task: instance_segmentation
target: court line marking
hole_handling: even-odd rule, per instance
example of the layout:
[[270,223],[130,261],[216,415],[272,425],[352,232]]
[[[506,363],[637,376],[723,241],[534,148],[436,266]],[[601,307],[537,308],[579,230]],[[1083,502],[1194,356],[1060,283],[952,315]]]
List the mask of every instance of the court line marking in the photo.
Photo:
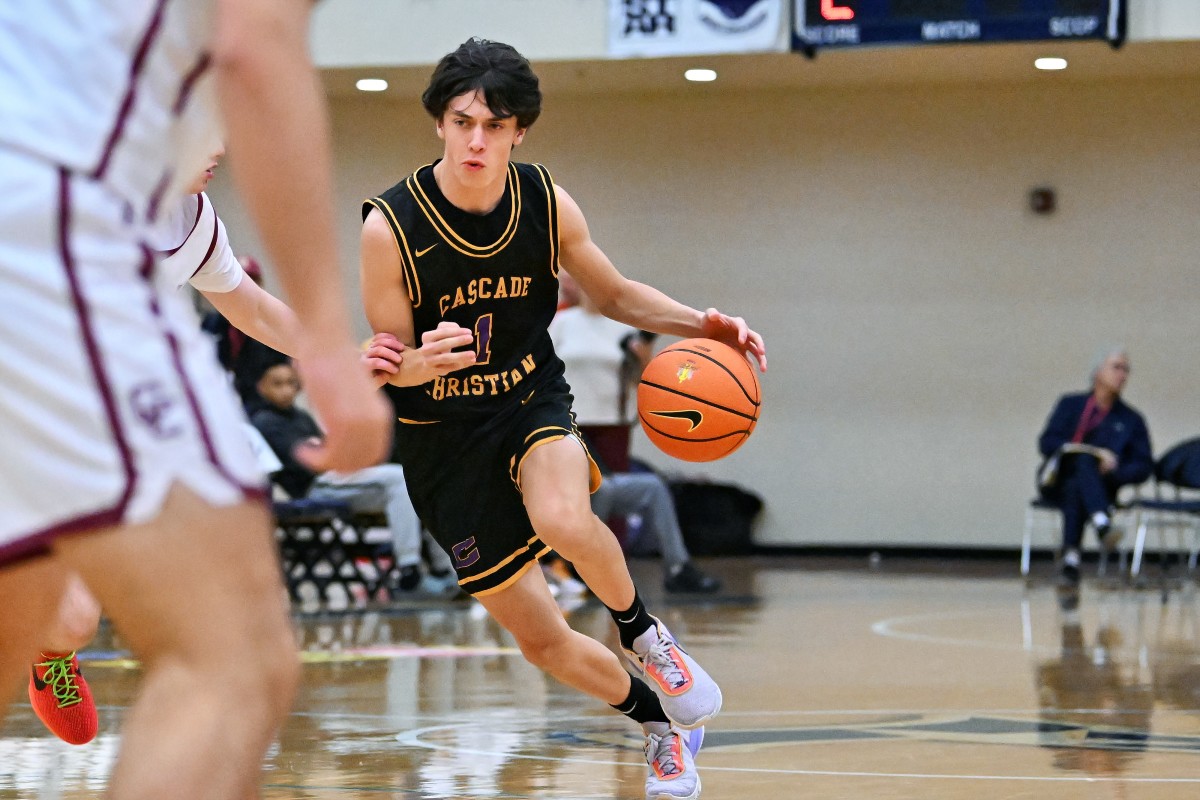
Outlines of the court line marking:
[[934,620],[947,620],[982,615],[990,612],[980,610],[974,611],[936,612],[892,617],[879,620],[871,624],[871,632],[884,637],[917,642],[958,646],[967,646],[1009,652],[1035,652],[1048,655],[1058,654],[1059,649],[1043,645],[1034,645],[1027,647],[1021,643],[1011,644],[965,638],[954,638],[897,630],[896,627],[906,624]]
[[[299,651],[299,659],[304,664],[320,664],[366,661],[399,660],[405,658],[458,658],[504,656],[520,656],[520,650],[516,647],[485,645],[394,646],[390,645],[359,648],[347,648],[332,651],[314,650]],[[79,654],[80,661],[91,668],[124,669],[135,669],[140,667],[140,662],[120,651],[84,651]]]
[[[989,708],[985,709],[895,709],[859,710],[834,709],[830,710],[758,711],[737,712],[722,710],[722,719],[740,717],[838,716],[872,716],[929,715],[948,716],[981,714],[1034,716],[1039,712],[1028,708],[1012,709]],[[461,712],[450,711],[431,713],[376,713],[311,711],[293,710],[288,716],[315,719],[373,720],[383,722],[402,722],[404,717],[411,720],[429,720],[448,723],[461,719]],[[1137,712],[1141,709],[1107,708],[1077,708],[1057,709],[1057,713],[1107,715]],[[1196,711],[1192,709],[1171,709],[1161,708],[1155,710],[1155,717],[1180,716],[1195,717]],[[609,717],[580,716],[576,717],[545,717],[546,721],[560,724],[575,721],[595,722]],[[97,709],[103,713],[117,714],[129,711],[130,705],[97,704]],[[22,704],[14,703],[13,708],[20,709]]]
[[[350,792],[398,795],[425,798],[430,796],[425,789],[408,789],[400,787],[325,786],[318,786],[303,784],[263,784],[263,789],[281,789],[293,791],[299,790],[308,795],[323,792]],[[542,794],[516,794],[502,791],[498,793],[490,793],[486,796],[500,800],[531,800],[547,797]],[[572,800],[611,800],[612,794],[596,795],[586,795],[572,794]],[[43,797],[39,800],[49,800]]]
[[[925,643],[955,646],[966,646],[1008,652],[1020,651],[1033,654],[1051,656],[1059,654],[1061,650],[1059,646],[1044,644],[1013,644],[968,638],[957,638],[900,630],[896,628],[907,624],[965,618],[992,613],[984,608],[968,611],[930,612],[884,618],[871,624],[870,630],[877,635],[889,638]],[[1125,652],[1134,653],[1133,647],[1126,647]]]
[[[815,770],[768,768],[725,767],[705,765],[704,772],[719,772],[832,777],[890,778],[932,780],[1017,781],[1048,783],[1125,783],[1148,784],[1200,784],[1200,777],[1188,778],[1114,776],[1103,777],[1090,776],[1035,776],[927,773],[903,773],[838,770]],[[461,730],[464,726],[460,723],[425,727],[399,733],[395,738],[401,745],[440,751],[452,751],[456,753],[516,759],[547,761],[605,766],[634,767],[645,764],[643,760],[621,761],[522,754],[465,748],[459,743],[444,745],[423,740],[422,735],[449,730]],[[880,713],[861,710],[857,713]],[[843,713],[855,713],[845,709]]]
[[[1024,708],[935,708],[821,709],[721,711],[721,718],[744,717],[911,715],[954,715],[999,714],[1037,716],[1042,709]],[[294,711],[289,715],[314,718],[379,719],[393,719],[398,715],[389,713],[377,714],[359,712],[321,711]],[[459,719],[462,713],[476,713],[480,711],[503,712],[509,710],[492,708],[420,714],[405,712],[412,717]],[[589,722],[612,720],[608,715],[545,716],[544,720],[558,724],[580,721]],[[1141,709],[1099,708],[1076,708],[1054,709],[1058,713],[1105,714],[1126,713]],[[1157,708],[1154,716],[1172,715],[1195,716],[1197,709],[1179,709]],[[509,719],[508,714],[493,714],[488,719]],[[127,707],[111,706],[115,709]]]

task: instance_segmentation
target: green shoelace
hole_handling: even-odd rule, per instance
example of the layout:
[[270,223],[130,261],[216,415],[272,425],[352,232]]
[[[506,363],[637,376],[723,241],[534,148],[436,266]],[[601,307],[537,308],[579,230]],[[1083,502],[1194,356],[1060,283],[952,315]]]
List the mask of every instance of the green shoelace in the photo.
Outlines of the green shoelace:
[[65,708],[83,702],[78,687],[71,670],[71,664],[75,654],[72,653],[59,658],[51,658],[36,665],[47,668],[41,680],[50,686],[59,708]]

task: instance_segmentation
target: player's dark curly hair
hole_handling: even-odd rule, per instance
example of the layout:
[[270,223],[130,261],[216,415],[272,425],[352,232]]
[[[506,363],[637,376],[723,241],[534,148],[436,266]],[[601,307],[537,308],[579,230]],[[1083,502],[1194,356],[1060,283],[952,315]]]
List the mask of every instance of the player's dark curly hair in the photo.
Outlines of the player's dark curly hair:
[[528,128],[536,121],[541,111],[542,96],[538,80],[527,59],[510,45],[475,37],[470,39],[442,58],[433,72],[430,82],[422,97],[422,102],[428,113],[436,119],[441,119],[452,99],[470,91],[482,91],[484,100],[493,114],[500,118],[515,117],[519,128]]

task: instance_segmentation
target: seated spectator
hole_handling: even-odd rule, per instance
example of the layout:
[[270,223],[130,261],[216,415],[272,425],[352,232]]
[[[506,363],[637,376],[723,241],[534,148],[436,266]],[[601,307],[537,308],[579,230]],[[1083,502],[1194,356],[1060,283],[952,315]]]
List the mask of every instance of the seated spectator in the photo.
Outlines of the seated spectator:
[[428,578],[423,580],[421,570],[422,527],[409,498],[402,466],[388,462],[355,472],[314,474],[294,456],[296,447],[307,441],[321,438],[323,434],[313,417],[294,402],[301,388],[298,375],[289,360],[269,366],[257,382],[257,393],[263,398],[263,406],[251,416],[251,423],[262,435],[280,462],[280,467],[271,474],[272,480],[291,497],[344,501],[357,510],[383,512],[387,518],[400,577],[396,588],[407,593],[419,589],[430,594],[455,594],[458,588],[449,557],[426,535],[431,561]]
[[1039,472],[1039,488],[1043,497],[1060,508],[1063,516],[1061,576],[1063,584],[1069,587],[1077,586],[1080,578],[1080,547],[1085,526],[1090,523],[1107,550],[1115,547],[1121,532],[1112,526],[1113,503],[1121,486],[1140,483],[1150,476],[1154,464],[1147,426],[1141,414],[1122,400],[1121,395],[1130,372],[1129,358],[1122,349],[1114,349],[1104,353],[1096,360],[1091,373],[1092,391],[1065,395],[1058,400],[1039,439],[1039,448],[1044,460]]
[[603,519],[639,514],[643,522],[641,531],[647,542],[656,541],[663,557],[664,586],[668,592],[716,592],[721,582],[698,569],[692,562],[685,545],[669,488],[658,474],[629,472],[629,432],[635,413],[629,392],[652,353],[653,336],[605,317],[564,271],[559,277],[566,306],[559,311],[549,328],[555,350],[565,364],[565,373],[574,398],[573,408],[579,428],[593,457],[604,473],[604,482],[591,498],[592,510]]
[[[626,551],[659,552],[662,558],[665,590],[672,593],[715,593],[722,587],[720,581],[697,568],[691,560],[683,536],[671,492],[663,478],[655,472],[604,472],[603,484],[591,495],[591,505],[594,513],[603,519],[613,516],[627,517],[636,513],[640,518],[637,537],[628,537],[625,543]],[[602,470],[604,466],[597,457]]]

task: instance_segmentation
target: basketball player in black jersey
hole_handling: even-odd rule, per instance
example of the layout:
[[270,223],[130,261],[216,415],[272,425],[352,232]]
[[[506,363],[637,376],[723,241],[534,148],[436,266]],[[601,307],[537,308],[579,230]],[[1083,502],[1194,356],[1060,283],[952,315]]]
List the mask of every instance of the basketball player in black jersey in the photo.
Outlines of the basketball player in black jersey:
[[[561,681],[604,701],[643,725],[650,771],[645,790],[649,798],[697,798],[701,788],[693,763],[705,722],[720,710],[721,690],[639,600],[617,539],[591,511],[588,493],[599,485],[598,471],[575,431],[569,390],[547,330],[558,299],[558,269],[565,268],[608,316],[635,327],[670,335],[719,339],[746,352],[765,370],[764,342],[739,318],[685,307],[649,286],[623,278],[590,238],[582,211],[542,166],[509,161],[540,112],[541,93],[529,63],[509,45],[472,39],[441,60],[422,99],[444,144],[444,156],[363,204],[362,289],[367,315],[381,343],[398,341],[406,348],[398,372],[387,376],[386,388],[398,415],[397,448],[417,511],[430,531],[453,557],[461,584],[514,636],[526,658]],[[551,548],[567,558],[615,618],[625,655],[640,677],[631,677],[607,647],[569,628],[557,608],[536,560]]]

